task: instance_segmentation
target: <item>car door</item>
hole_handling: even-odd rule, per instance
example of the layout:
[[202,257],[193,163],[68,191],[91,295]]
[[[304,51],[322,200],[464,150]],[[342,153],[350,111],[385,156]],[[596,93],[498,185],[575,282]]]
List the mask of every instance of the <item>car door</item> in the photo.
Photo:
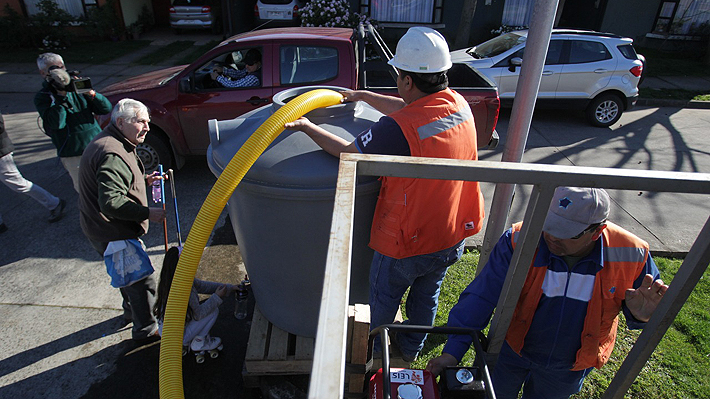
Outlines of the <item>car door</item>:
[[[253,45],[229,45],[218,48],[208,60],[199,64],[188,76],[192,79],[190,90],[185,90],[184,85],[180,85],[176,107],[185,138],[192,154],[205,154],[209,144],[208,127],[208,120],[212,119],[223,120],[233,119],[247,112],[270,103],[273,95],[273,83],[270,71],[273,63],[272,43],[263,43],[257,46]],[[252,87],[223,87],[210,80],[210,73],[213,65],[229,65],[239,68],[244,66],[239,58],[252,48],[258,49],[262,56],[260,86]]]
[[[564,46],[564,40],[551,40],[549,45],[544,67],[543,68],[538,95],[539,99],[549,99],[554,98],[562,69],[560,61]],[[497,74],[498,74],[497,82],[499,85],[499,94],[501,98],[506,98],[510,99],[514,98],[520,73],[521,67],[512,65],[511,62],[514,58],[524,58],[524,48],[522,48],[495,65],[494,68],[498,68]]]
[[610,80],[616,69],[617,61],[612,56],[609,49],[601,42],[592,38],[582,38],[578,39],[570,39],[568,60],[563,66],[557,92],[557,98],[584,99],[591,98],[609,84]]

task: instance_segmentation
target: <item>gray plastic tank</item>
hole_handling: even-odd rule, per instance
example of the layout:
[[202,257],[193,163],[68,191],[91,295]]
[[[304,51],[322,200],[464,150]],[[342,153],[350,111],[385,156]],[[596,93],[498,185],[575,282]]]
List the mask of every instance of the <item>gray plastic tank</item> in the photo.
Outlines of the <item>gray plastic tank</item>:
[[[259,309],[268,320],[280,328],[295,335],[314,337],[316,333],[333,208],[339,160],[324,151],[302,132],[285,131],[281,133],[258,159],[239,184],[228,202],[228,211]],[[327,88],[342,92],[343,88],[318,86],[288,89],[274,95],[272,104],[257,109],[232,120],[209,120],[210,145],[207,156],[209,168],[218,177],[229,162],[255,130],[279,108],[294,97],[316,88]],[[368,303],[369,289],[368,275],[373,252],[368,246],[371,224],[380,184],[376,177],[360,176],[357,183],[353,241],[350,303]],[[350,141],[382,117],[381,113],[363,102],[337,105],[312,111],[305,116],[321,127]]]

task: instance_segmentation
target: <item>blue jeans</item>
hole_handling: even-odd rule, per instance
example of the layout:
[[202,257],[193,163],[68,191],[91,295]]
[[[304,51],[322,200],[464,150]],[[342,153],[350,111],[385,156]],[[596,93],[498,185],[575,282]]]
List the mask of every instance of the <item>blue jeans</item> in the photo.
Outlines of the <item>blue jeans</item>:
[[[375,251],[370,271],[370,294],[369,298],[371,318],[371,329],[384,324],[391,324],[394,320],[402,298],[408,287],[410,289],[406,303],[407,324],[429,326],[433,325],[438,306],[438,300],[441,284],[446,274],[447,268],[459,260],[463,253],[464,240],[449,248],[434,253],[399,259],[395,259],[381,254]],[[427,334],[407,334],[399,333],[397,337],[401,352],[408,357],[415,357],[423,347]],[[379,352],[379,339],[376,338],[374,351]]]
[[593,368],[577,371],[553,369],[546,368],[529,361],[515,353],[505,341],[492,374],[492,383],[498,399],[517,399],[519,391],[523,387],[522,399],[561,399],[566,398],[580,391],[585,378]]

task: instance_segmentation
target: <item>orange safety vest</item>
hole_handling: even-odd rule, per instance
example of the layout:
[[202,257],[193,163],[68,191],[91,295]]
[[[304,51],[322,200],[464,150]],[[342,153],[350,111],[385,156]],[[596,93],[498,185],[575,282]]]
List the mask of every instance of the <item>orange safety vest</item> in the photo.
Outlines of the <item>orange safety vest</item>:
[[[467,237],[475,234],[481,230],[484,216],[483,199],[478,182],[388,177],[381,177],[382,183],[371,230],[370,247],[387,256],[397,259],[436,252],[450,247]],[[390,115],[401,128],[408,142],[412,156],[469,160],[477,160],[476,130],[472,113],[468,104],[462,96],[448,88],[419,99]]]
[[[581,346],[576,355],[576,360],[572,370],[583,370],[590,367],[601,368],[608,360],[613,349],[617,332],[618,314],[622,307],[626,289],[633,288],[633,283],[641,272],[649,255],[649,244],[613,223],[608,222],[602,234],[603,244],[603,269],[596,274],[592,297],[589,301],[581,338]],[[536,311],[542,292],[542,286],[548,266],[535,267],[531,265],[506,336],[506,341],[516,353],[520,354],[524,344],[524,340]],[[515,248],[516,235],[520,230],[522,223],[513,224],[512,244]]]

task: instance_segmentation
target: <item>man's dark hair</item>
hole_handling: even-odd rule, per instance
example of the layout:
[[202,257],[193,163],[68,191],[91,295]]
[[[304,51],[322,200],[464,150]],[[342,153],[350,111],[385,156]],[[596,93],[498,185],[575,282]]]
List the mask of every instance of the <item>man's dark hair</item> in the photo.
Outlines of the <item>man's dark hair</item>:
[[448,86],[448,77],[446,71],[435,73],[417,73],[398,69],[398,72],[403,76],[410,76],[416,88],[425,93],[430,94],[446,89]]
[[261,62],[261,54],[258,49],[253,48],[249,50],[248,50],[244,58],[244,61],[246,65],[252,65],[258,62]]

